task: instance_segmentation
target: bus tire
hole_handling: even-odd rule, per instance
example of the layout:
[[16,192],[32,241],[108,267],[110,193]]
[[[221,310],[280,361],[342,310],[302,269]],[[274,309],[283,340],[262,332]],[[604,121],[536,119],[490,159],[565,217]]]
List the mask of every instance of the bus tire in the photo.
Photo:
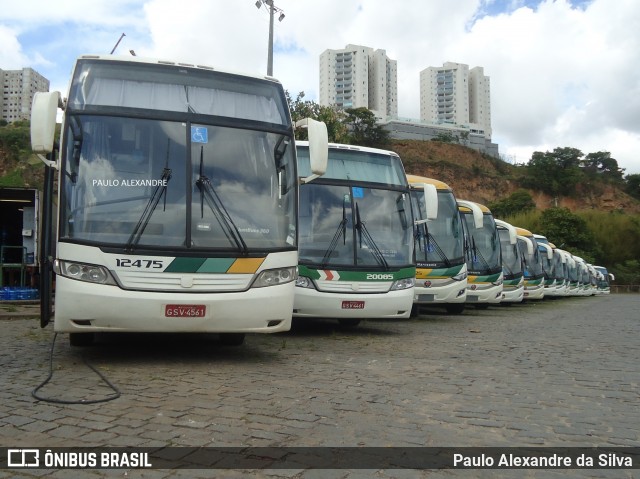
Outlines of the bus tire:
[[69,337],[70,345],[76,347],[84,347],[92,345],[94,341],[94,333],[88,332],[90,333],[69,333]]
[[228,346],[239,346],[243,344],[245,339],[245,333],[220,333],[220,341],[223,345]]
[[463,303],[453,303],[451,304],[447,304],[446,306],[446,310],[448,314],[456,314],[454,315],[462,314],[465,308],[465,304]]

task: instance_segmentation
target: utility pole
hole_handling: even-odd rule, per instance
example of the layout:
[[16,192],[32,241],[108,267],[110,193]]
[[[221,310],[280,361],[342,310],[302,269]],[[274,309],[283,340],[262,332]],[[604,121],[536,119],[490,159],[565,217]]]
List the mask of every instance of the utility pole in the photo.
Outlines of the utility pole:
[[279,12],[278,21],[280,22],[286,17],[283,11],[274,5],[274,0],[257,0],[255,4],[258,9],[264,4],[269,8],[269,29],[268,46],[267,75],[272,76],[273,74],[273,46],[274,24],[274,17],[276,12]]

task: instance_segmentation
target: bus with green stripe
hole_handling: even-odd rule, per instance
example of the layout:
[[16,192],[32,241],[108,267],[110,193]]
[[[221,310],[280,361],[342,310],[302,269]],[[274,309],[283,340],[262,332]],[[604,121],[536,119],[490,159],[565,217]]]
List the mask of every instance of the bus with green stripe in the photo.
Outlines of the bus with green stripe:
[[516,231],[518,235],[519,243],[524,259],[524,300],[534,300],[543,299],[544,295],[545,278],[540,250],[537,242],[532,232],[524,228],[516,227]]
[[415,278],[415,266],[413,260],[413,218],[408,184],[401,158],[396,153],[380,149],[329,143],[328,161],[325,174],[320,177],[313,177],[310,167],[309,144],[299,140],[296,145],[300,180],[299,236],[299,262],[293,311],[294,318],[330,318],[345,326],[356,326],[362,319],[383,318],[408,318],[411,311]]
[[508,304],[522,302],[524,295],[524,284],[523,263],[522,254],[518,246],[516,229],[511,224],[495,218],[496,225],[498,229],[501,245],[501,249],[503,272],[503,288],[501,302],[503,304]]
[[467,243],[466,252],[468,276],[467,295],[466,303],[482,309],[486,308],[492,304],[499,304],[502,298],[503,284],[504,280],[500,238],[493,214],[485,205],[466,200],[457,200],[458,206],[465,225],[465,230],[467,234]]
[[416,216],[415,237],[416,284],[414,291],[414,300],[413,313],[418,314],[421,307],[439,306],[444,307],[449,314],[461,314],[464,310],[467,292],[467,266],[465,260],[463,226],[453,190],[446,183],[430,178],[411,174],[407,176],[411,189],[412,199]]
[[[107,55],[84,55],[76,60],[66,100],[57,92],[35,94],[30,125],[32,148],[45,163],[43,246],[40,250],[42,326],[53,318],[55,332],[69,333],[72,345],[90,344],[97,332],[219,333],[223,343],[242,344],[246,333],[272,333],[290,330],[298,254],[298,183],[294,131],[283,86],[271,77],[226,72],[206,66],[169,61]],[[309,129],[312,174],[321,174],[326,163],[327,135],[325,124],[307,119],[299,124]],[[53,142],[58,108],[63,109],[60,144]],[[53,310],[52,272],[56,273],[54,314]],[[59,186],[57,194],[52,190],[56,178]]]

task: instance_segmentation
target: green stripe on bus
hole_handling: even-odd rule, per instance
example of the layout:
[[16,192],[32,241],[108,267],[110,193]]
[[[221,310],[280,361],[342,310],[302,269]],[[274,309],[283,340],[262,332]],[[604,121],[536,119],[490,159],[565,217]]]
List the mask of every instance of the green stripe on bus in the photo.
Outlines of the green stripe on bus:
[[496,274],[486,275],[477,276],[469,274],[468,278],[468,283],[491,283],[496,282],[499,278],[501,273],[494,273]]
[[322,276],[320,271],[330,271],[334,276],[336,272],[338,276],[338,281],[392,281],[415,277],[415,267],[402,268],[397,270],[389,271],[351,271],[331,269],[330,267],[323,269],[310,268],[299,264],[298,269],[300,275],[318,280]]
[[230,266],[235,262],[235,258],[207,258],[201,266],[197,269],[196,273],[226,273]]
[[458,274],[459,274],[462,269],[465,265],[463,262],[462,264],[455,266],[447,268],[448,267],[440,268],[418,267],[417,269],[422,270],[426,270],[429,272],[425,275],[424,273],[422,276],[427,277],[438,277],[449,278]]
[[195,273],[202,266],[206,259],[207,258],[178,257],[174,259],[167,267],[163,272],[180,273]]

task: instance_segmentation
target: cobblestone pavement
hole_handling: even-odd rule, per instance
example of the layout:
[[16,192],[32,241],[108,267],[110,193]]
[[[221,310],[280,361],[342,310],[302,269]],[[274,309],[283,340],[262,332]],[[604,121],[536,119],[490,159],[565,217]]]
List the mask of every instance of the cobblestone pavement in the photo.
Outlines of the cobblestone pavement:
[[[123,335],[99,336],[97,344],[89,348],[71,348],[66,335],[57,336],[52,360],[54,375],[38,394],[54,400],[97,400],[113,393],[85,362],[96,367],[122,394],[117,400],[96,404],[64,404],[35,400],[30,392],[46,378],[49,368],[49,355],[54,334],[51,325],[41,330],[37,321],[16,310],[11,319],[0,322],[2,329],[0,355],[0,447],[120,446],[438,446],[638,446],[640,442],[640,342],[640,295],[618,295],[559,299],[479,310],[470,308],[461,316],[448,316],[435,309],[413,320],[370,320],[353,329],[340,329],[334,321],[295,322],[292,332],[276,335],[251,335],[241,347],[223,346],[215,336]],[[124,470],[0,471],[0,477],[130,477],[134,478],[197,477],[385,478],[442,477],[638,477],[639,470],[530,470],[524,471],[466,470],[298,470]]]

